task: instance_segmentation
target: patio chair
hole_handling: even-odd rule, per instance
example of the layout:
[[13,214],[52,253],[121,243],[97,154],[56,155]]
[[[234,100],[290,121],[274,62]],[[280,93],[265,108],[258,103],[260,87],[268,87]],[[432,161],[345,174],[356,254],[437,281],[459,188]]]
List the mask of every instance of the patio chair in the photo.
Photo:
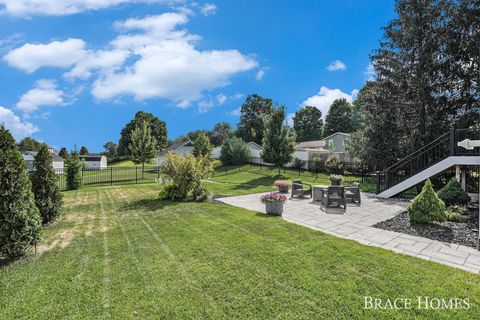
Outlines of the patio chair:
[[306,183],[302,183],[302,181],[300,180],[293,180],[292,183],[291,196],[292,198],[297,197],[303,198],[308,195],[308,196],[312,197],[312,187],[310,184]]
[[339,208],[342,204],[343,205],[345,210],[346,208],[345,187],[339,186],[329,186],[327,191],[328,192],[324,193],[324,197],[323,204],[328,208],[335,207]]
[[358,202],[358,204],[361,204],[361,197],[360,188],[359,190],[360,183],[358,182],[354,182],[350,185],[352,186],[345,187],[345,195],[346,199],[352,201],[350,202],[354,203]]

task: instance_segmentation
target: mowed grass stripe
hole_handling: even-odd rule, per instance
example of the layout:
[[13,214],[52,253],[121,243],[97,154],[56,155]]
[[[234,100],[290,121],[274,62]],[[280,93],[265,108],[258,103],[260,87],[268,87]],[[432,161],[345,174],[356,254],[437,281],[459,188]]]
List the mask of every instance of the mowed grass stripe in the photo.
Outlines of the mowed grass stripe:
[[[175,285],[176,288],[182,288],[180,292],[183,300],[187,292],[196,296],[196,300],[190,301],[186,300],[186,304],[200,304],[196,312],[200,311],[203,309],[210,314],[218,314],[217,310],[218,308],[213,298],[201,289],[198,285],[198,280],[192,277],[191,271],[185,263],[183,258],[179,259],[176,254],[164,240],[164,236],[171,227],[174,227],[167,221],[163,221],[162,227],[158,228],[153,227],[146,218],[147,215],[141,215],[133,211],[132,214],[139,222],[143,224],[153,238],[160,246],[167,256],[167,261],[171,262],[171,267],[173,268],[180,278]],[[114,189],[127,205],[131,205],[132,203],[128,198],[118,187]],[[203,300],[198,298],[203,297]]]

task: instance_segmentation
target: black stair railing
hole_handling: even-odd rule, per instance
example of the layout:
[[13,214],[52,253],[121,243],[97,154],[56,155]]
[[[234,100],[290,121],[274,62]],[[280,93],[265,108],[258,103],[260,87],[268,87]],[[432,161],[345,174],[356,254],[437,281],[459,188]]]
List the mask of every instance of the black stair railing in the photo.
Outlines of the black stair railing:
[[480,140],[480,129],[451,129],[450,132],[443,135],[404,158],[381,172],[377,172],[376,193],[380,193],[390,188],[435,164],[451,156],[478,156],[480,153],[478,149],[474,150],[467,150],[461,147],[458,147],[457,143],[465,139],[476,140]]

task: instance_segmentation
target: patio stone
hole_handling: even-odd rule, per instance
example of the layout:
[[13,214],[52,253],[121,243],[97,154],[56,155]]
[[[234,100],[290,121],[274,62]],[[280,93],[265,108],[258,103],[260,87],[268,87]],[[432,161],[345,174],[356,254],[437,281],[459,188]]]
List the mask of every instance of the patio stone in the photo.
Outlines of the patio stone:
[[[283,220],[338,237],[353,240],[364,245],[373,246],[435,262],[476,273],[480,273],[480,253],[473,248],[446,243],[430,239],[379,229],[371,227],[377,223],[391,218],[405,211],[409,202],[392,199],[380,199],[371,194],[362,193],[362,205],[352,204],[347,204],[347,210],[339,209],[326,209],[318,203],[314,202],[310,199],[290,199],[284,206]],[[261,193],[217,199],[224,203],[254,211],[265,213],[265,207],[260,201]]]

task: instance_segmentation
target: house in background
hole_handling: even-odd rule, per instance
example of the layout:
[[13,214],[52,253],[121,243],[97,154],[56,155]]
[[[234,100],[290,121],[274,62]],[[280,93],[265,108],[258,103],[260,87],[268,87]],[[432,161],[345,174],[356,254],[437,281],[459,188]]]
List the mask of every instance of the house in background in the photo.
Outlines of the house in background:
[[190,140],[186,140],[181,142],[175,143],[168,147],[162,150],[159,154],[157,160],[157,165],[159,166],[163,163],[165,155],[170,151],[171,151],[183,156],[189,154],[193,154],[193,148],[194,150],[193,142]]
[[[22,151],[22,155],[26,165],[29,172],[32,172],[34,169],[34,158],[37,154],[39,152],[35,151]],[[64,165],[65,160],[54,153],[51,153],[52,159],[52,166],[57,174],[62,173],[63,173]]]
[[306,161],[310,161],[317,157],[319,157],[325,161],[331,154],[340,159],[345,162],[351,162],[354,160],[351,156],[346,150],[346,142],[349,138],[350,134],[338,132],[319,140],[302,142],[297,144],[294,154],[294,158],[297,158]]
[[98,169],[106,169],[108,165],[106,156],[99,154],[89,154],[87,155],[79,155],[79,159],[84,163],[84,168],[88,170],[89,169],[93,170]]

